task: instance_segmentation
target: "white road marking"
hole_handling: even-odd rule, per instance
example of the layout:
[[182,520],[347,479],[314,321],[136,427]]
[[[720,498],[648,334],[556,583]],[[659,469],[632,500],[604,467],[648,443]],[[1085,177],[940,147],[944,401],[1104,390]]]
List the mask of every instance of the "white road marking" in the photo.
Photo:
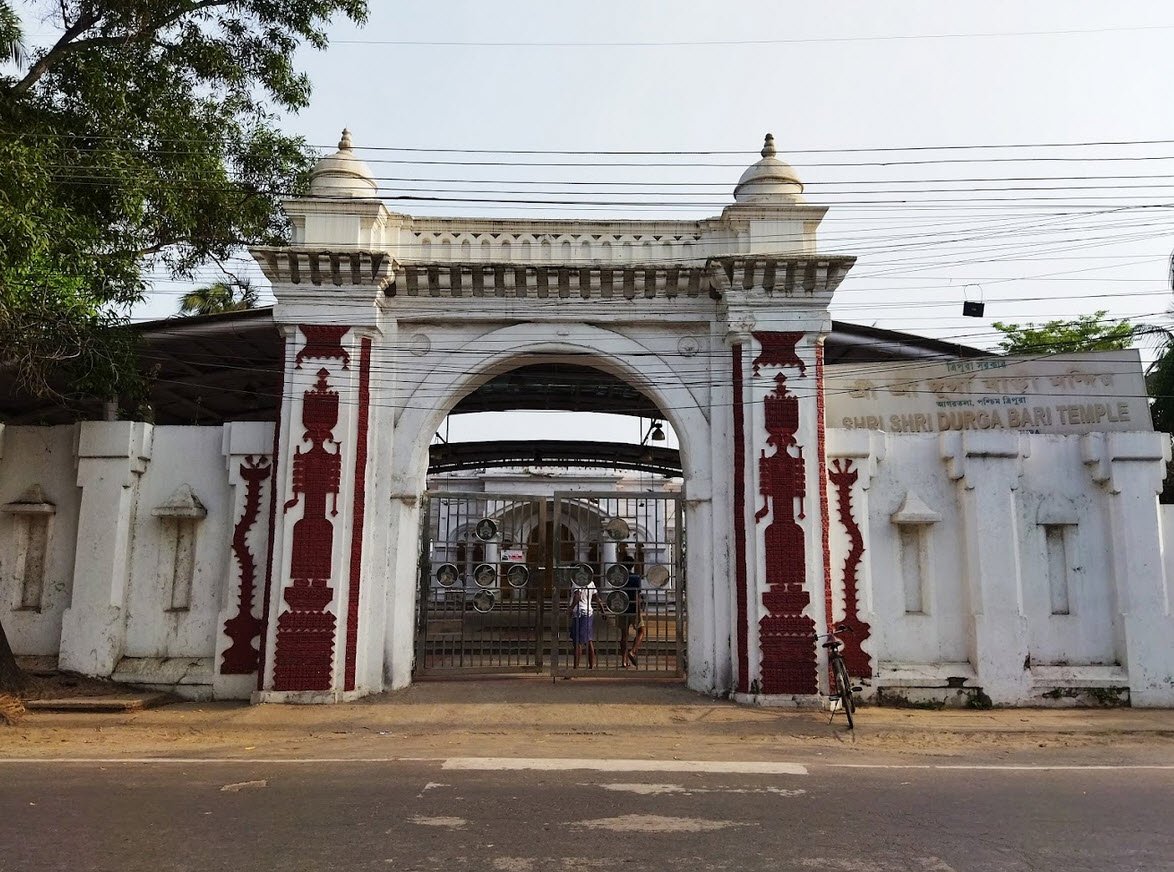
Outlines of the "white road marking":
[[[325,765],[413,763],[440,764],[444,770],[524,770],[561,771],[577,769],[622,772],[695,772],[717,774],[780,775],[809,775],[807,766],[795,763],[692,761],[622,760],[607,761],[584,759],[536,758],[456,758],[381,756],[375,757],[287,758],[250,757],[246,758],[144,757],[0,757],[0,765],[213,765]],[[1174,764],[1062,764],[894,764],[836,763],[820,761],[814,764],[818,768],[880,769],[899,770],[1043,771],[1174,771]]]
[[460,829],[466,826],[467,820],[459,817],[447,816],[427,816],[415,815],[408,820],[415,824],[425,826],[440,827],[452,829]]
[[587,770],[609,772],[691,772],[719,774],[781,775],[808,775],[807,768],[801,764],[743,761],[704,761],[549,758],[531,758],[457,757],[445,759],[441,767],[446,770],[501,771],[508,770],[564,771],[573,770]]
[[[803,795],[807,791],[800,789],[787,789],[770,786],[759,788],[719,788],[687,787],[683,785],[667,784],[627,783],[598,784],[602,789],[614,792],[626,792],[642,795],[680,794],[688,796],[704,793],[739,794],[770,794],[789,797]],[[580,784],[585,787],[594,786],[589,784]]]
[[267,787],[267,780],[257,780],[234,783],[223,785],[220,789],[221,792],[230,792],[235,793],[246,789],[263,788]]
[[713,820],[698,818],[687,818],[631,814],[611,818],[588,820],[573,822],[569,826],[592,829],[602,829],[617,832],[647,832],[674,833],[711,831],[729,828],[753,826],[757,824],[723,820]]

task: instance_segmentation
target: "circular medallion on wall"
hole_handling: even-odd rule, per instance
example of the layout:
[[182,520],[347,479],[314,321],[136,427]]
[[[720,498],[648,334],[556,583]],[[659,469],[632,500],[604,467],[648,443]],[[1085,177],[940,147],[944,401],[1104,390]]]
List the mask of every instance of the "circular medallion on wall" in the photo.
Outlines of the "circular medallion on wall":
[[656,564],[649,567],[645,575],[645,578],[650,586],[659,588],[664,586],[669,581],[670,575],[669,568],[661,564]]
[[606,522],[604,526],[604,532],[612,541],[620,541],[626,539],[630,534],[630,526],[627,521],[622,518],[617,517],[613,517]]
[[626,592],[621,590],[613,590],[606,595],[604,602],[605,606],[608,611],[614,614],[625,613],[629,604],[629,598]]
[[697,354],[700,349],[700,343],[696,337],[690,336],[684,336],[678,342],[678,351],[682,356],[691,357]]
[[524,588],[528,580],[529,572],[528,567],[523,564],[515,564],[510,566],[506,573],[507,582],[514,588]]
[[571,582],[577,587],[583,587],[592,582],[594,574],[590,565],[580,563],[572,567],[570,571]]
[[498,531],[498,526],[496,522],[488,518],[484,518],[477,522],[474,532],[477,538],[482,541],[490,541],[496,538]]
[[456,584],[459,579],[459,573],[457,568],[454,564],[446,563],[438,567],[435,574],[437,580],[443,587],[450,587]]
[[423,356],[428,354],[431,350],[431,340],[425,333],[417,333],[410,337],[408,345],[408,349],[411,354],[415,356]]
[[493,586],[497,580],[497,570],[492,564],[486,563],[482,563],[477,566],[473,574],[474,580],[478,586],[485,588]]
[[605,577],[608,585],[614,587],[622,587],[626,584],[629,572],[627,567],[622,564],[614,564],[606,570]]
[[487,613],[492,609],[495,603],[495,597],[492,592],[485,590],[480,590],[472,597],[472,604],[475,611],[482,613]]

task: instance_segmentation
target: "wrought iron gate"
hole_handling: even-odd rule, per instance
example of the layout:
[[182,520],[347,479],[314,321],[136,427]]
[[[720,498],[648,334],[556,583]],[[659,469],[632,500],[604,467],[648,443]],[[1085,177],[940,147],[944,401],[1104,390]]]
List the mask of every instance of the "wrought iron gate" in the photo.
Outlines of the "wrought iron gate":
[[[422,540],[417,617],[416,674],[552,671],[556,675],[578,674],[679,677],[684,673],[684,534],[680,495],[659,493],[556,493],[546,496],[443,492],[429,492],[422,513]],[[589,672],[586,645],[576,674],[570,634],[570,599],[578,591],[594,592],[592,624],[596,664]]]

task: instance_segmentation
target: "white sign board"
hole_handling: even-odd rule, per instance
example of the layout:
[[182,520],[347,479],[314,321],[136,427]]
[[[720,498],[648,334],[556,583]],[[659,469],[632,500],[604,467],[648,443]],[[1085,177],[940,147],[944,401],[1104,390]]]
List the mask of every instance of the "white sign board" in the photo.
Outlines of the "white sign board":
[[904,362],[828,365],[824,382],[827,427],[834,428],[882,430],[896,433],[1002,429],[1036,433],[1082,433],[1102,431],[1148,431],[1153,430],[1139,352],[1132,350],[1024,357],[993,357],[957,359],[939,363]]

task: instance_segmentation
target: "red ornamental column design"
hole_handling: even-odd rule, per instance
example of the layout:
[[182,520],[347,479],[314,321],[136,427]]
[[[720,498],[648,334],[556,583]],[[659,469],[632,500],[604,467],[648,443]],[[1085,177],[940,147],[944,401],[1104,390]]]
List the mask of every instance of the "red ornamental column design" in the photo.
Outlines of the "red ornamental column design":
[[[754,519],[760,524],[769,514],[770,520],[763,532],[767,590],[763,595],[764,616],[759,620],[759,640],[763,694],[813,694],[817,692],[817,668],[814,641],[815,623],[804,614],[811,601],[806,585],[807,567],[804,533],[800,521],[805,519],[806,476],[803,449],[797,442],[800,419],[799,399],[788,392],[786,372],[776,373],[774,391],[764,398],[766,442],[772,453],[762,450],[759,459],[759,488],[764,502]],[[800,332],[754,332],[754,338],[760,343],[761,353],[752,364],[755,375],[764,366],[783,370],[797,368],[801,375],[806,369],[795,348],[804,334]]]
[[270,478],[273,470],[268,458],[247,456],[239,466],[239,474],[246,488],[243,511],[235,526],[231,546],[239,566],[240,584],[236,614],[224,623],[225,632],[232,644],[223,652],[220,673],[226,675],[250,675],[258,669],[259,647],[253,644],[262,631],[263,621],[254,611],[254,600],[258,582],[257,573],[257,561],[248,544],[248,535],[261,512],[261,495],[264,482]]
[[[870,637],[870,625],[859,617],[858,575],[865,549],[862,532],[853,514],[852,499],[852,489],[860,477],[851,459],[836,459],[828,470],[828,479],[836,489],[838,518],[848,537],[850,544],[843,571],[843,582],[845,613],[845,621],[852,627],[852,631],[840,637],[844,644],[842,654],[850,675],[863,678],[872,676],[870,657],[862,650],[862,643]],[[829,609],[829,623],[832,616]]]
[[[280,691],[325,691],[331,689],[337,617],[327,608],[335,597],[331,582],[334,560],[334,525],[331,519],[338,515],[337,500],[341,485],[342,451],[333,434],[339,420],[339,394],[329,386],[329,369],[318,369],[316,385],[304,392],[302,404],[303,439],[311,444],[305,452],[299,446],[292,459],[292,496],[284,505],[286,513],[301,503],[303,516],[291,527],[290,585],[284,588],[283,599],[288,608],[278,616],[274,662],[274,689]],[[348,327],[302,326],[307,343],[295,358],[297,368],[307,359],[341,359],[344,370],[349,365],[349,356],[340,343]]]

